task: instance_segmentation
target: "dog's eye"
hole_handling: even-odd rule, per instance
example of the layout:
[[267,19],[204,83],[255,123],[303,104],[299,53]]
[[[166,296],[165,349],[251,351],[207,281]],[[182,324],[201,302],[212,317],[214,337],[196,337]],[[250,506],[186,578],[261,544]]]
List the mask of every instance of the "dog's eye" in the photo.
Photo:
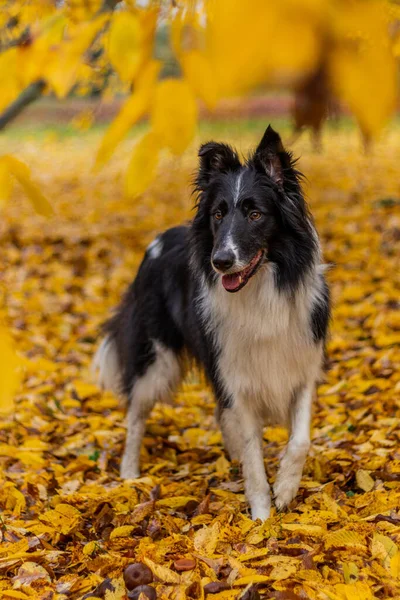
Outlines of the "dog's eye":
[[260,219],[262,215],[261,214],[260,212],[256,211],[252,211],[249,215],[250,220],[255,221]]
[[221,220],[223,216],[221,211],[219,210],[217,210],[214,214],[214,218],[217,220]]

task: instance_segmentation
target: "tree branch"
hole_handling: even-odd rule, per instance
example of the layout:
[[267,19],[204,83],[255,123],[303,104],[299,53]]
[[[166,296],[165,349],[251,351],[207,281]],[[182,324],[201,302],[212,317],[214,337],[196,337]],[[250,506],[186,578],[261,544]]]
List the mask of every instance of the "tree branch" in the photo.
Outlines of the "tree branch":
[[0,132],[4,129],[10,121],[14,120],[25,108],[40,97],[43,91],[46,86],[46,82],[42,79],[41,79],[29,85],[18,97],[14,102],[10,104],[4,112],[0,116]]
[[[12,121],[29,105],[41,96],[46,86],[46,81],[43,79],[39,79],[31,84],[24,90],[21,93],[15,101],[5,109],[5,110],[0,116],[0,132]],[[105,12],[112,12],[121,0],[105,0],[97,14],[101,14]]]
[[28,44],[31,40],[31,35],[30,28],[26,27],[19,37],[0,44],[0,51],[3,52],[13,47],[23,46]]

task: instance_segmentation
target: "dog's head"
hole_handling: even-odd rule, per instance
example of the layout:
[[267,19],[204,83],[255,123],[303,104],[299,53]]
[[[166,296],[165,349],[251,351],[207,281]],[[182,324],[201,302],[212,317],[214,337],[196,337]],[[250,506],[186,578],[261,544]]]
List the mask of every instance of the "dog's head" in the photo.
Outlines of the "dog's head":
[[201,146],[199,152],[200,164],[196,179],[196,188],[199,193],[196,216],[192,227],[197,263],[210,275],[215,272],[221,276],[222,284],[228,292],[236,292],[243,288],[267,261],[276,263],[278,284],[292,283],[296,276],[295,272],[300,263],[310,261],[315,240],[299,181],[300,175],[295,169],[290,155],[283,147],[280,136],[269,126],[254,154],[243,164],[234,150],[225,144],[210,142]]

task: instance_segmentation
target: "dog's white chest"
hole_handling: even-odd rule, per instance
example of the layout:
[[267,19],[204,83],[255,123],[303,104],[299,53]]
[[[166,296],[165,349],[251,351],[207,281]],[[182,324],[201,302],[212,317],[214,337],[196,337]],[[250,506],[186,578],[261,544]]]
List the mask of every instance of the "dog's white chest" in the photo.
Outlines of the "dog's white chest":
[[226,393],[236,402],[242,402],[252,408],[263,418],[268,421],[287,424],[290,404],[294,391],[306,383],[310,376],[315,376],[319,368],[321,349],[313,344],[307,318],[308,311],[284,295],[279,294],[273,284],[268,285],[267,275],[251,283],[237,294],[232,295],[228,293],[219,285],[212,291],[204,305],[209,315],[209,327],[214,337],[218,350],[218,370]]

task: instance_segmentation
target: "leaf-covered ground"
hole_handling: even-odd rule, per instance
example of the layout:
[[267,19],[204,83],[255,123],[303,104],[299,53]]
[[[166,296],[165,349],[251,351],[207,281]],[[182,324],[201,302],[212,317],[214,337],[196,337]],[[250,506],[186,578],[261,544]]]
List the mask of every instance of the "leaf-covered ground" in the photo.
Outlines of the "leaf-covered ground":
[[[325,134],[325,152],[315,155],[304,140],[294,150],[302,155],[300,166],[308,178],[307,193],[322,239],[326,261],[334,264],[329,275],[335,305],[328,351],[329,369],[319,391],[313,422],[313,442],[298,496],[287,513],[274,512],[265,524],[250,521],[239,467],[227,461],[213,417],[213,396],[195,372],[182,387],[174,406],[157,406],[149,420],[142,457],[143,478],[126,484],[117,476],[125,433],[122,409],[111,395],[102,394],[90,381],[89,368],[100,325],[134,275],[145,247],[159,230],[190,217],[192,201],[187,183],[195,165],[195,147],[185,159],[164,159],[157,181],[139,203],[128,202],[121,197],[121,182],[132,142],[127,141],[100,175],[90,172],[91,160],[99,140],[98,133],[67,137],[14,135],[1,140],[1,151],[14,152],[29,164],[55,208],[56,216],[47,221],[35,215],[18,190],[10,201],[0,225],[1,298],[5,316],[24,359],[24,382],[12,415],[1,420],[0,439],[0,598],[75,599],[93,591],[105,578],[112,578],[114,590],[105,591],[105,599],[124,599],[123,570],[129,563],[140,562],[151,568],[158,599],[202,599],[207,592],[217,599],[256,596],[245,589],[255,583],[261,596],[283,599],[358,600],[400,598],[400,462],[399,439],[400,395],[400,181],[398,175],[400,131],[396,128],[365,157],[355,133],[348,129]],[[285,442],[284,430],[267,428],[265,432],[265,466],[271,482],[275,477],[278,456]],[[256,133],[220,127],[216,134],[246,150],[261,135],[265,122],[260,122]]]

